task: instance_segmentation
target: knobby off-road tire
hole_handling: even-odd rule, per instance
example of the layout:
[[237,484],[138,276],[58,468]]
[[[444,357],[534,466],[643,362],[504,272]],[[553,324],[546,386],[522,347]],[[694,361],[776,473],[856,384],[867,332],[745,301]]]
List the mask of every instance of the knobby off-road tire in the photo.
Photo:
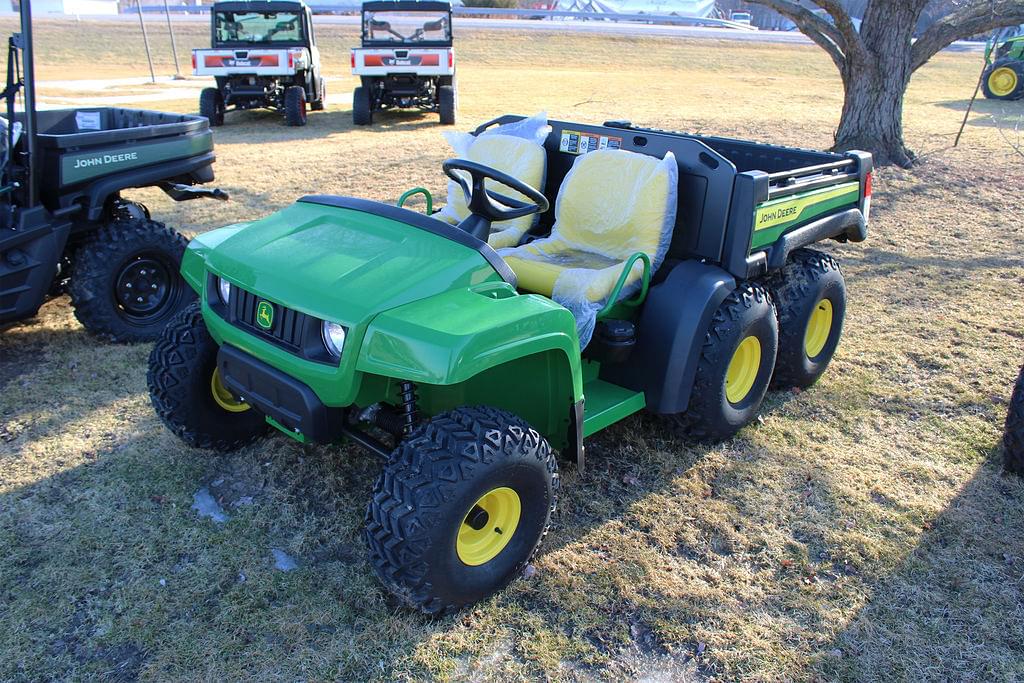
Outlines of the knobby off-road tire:
[[1024,476],[1024,367],[1022,367],[1012,395],[1005,425],[1004,440],[1004,467],[1009,472]]
[[438,87],[439,118],[442,125],[454,125],[456,122],[457,104],[457,93],[454,85],[443,85]]
[[[778,327],[775,308],[767,289],[759,284],[742,283],[728,296],[716,310],[704,340],[689,403],[685,412],[667,417],[672,424],[689,437],[704,441],[716,441],[731,437],[741,428],[756,419],[773,372],[778,344]],[[739,362],[746,371],[730,382],[734,362]]]
[[175,231],[154,220],[137,219],[110,222],[93,233],[77,249],[74,255],[68,288],[76,318],[91,332],[109,337],[118,342],[145,342],[155,340],[168,322],[195,299],[195,293],[179,275],[180,263],[188,241]]
[[320,77],[318,84],[318,98],[309,104],[312,111],[322,111],[325,109],[326,101],[326,87],[324,79]]
[[353,94],[353,121],[354,125],[369,125],[372,123],[373,113],[371,105],[370,90],[365,86],[359,86],[354,89]]
[[[396,448],[377,482],[366,514],[366,535],[372,567],[389,590],[408,605],[434,617],[488,597],[518,576],[536,551],[545,534],[556,503],[559,480],[556,459],[547,441],[516,415],[490,407],[462,407],[440,415],[423,424]],[[518,501],[518,521],[510,538],[488,558],[471,556],[468,541],[475,541],[482,532],[489,539],[498,539],[509,531],[496,526],[503,513],[501,507],[488,505],[488,496],[508,496],[511,489]],[[478,503],[491,508],[492,516],[478,517]]]
[[289,86],[285,91],[284,102],[286,123],[290,126],[302,126],[306,125],[307,119],[307,104],[305,92],[303,86]]
[[216,88],[206,88],[201,91],[199,103],[199,114],[207,118],[211,127],[221,126],[224,122],[225,106],[221,92]]
[[772,384],[775,388],[809,387],[823,374],[832,359],[841,339],[847,301],[845,282],[837,260],[827,254],[809,249],[799,249],[793,253],[789,262],[768,284],[778,313],[779,325],[779,346]]
[[[1003,58],[995,61],[984,73],[982,81],[982,89],[986,98],[999,100],[1010,101],[1024,98],[1024,61],[1017,60],[1012,58]],[[998,79],[1001,84],[1005,78],[1015,79],[1015,85],[1011,85],[1006,91],[997,89],[993,77],[998,72],[1002,78]]]
[[221,451],[231,451],[252,442],[269,430],[264,416],[234,399],[222,397],[233,409],[226,409],[216,400],[213,392],[218,346],[209,334],[202,316],[200,304],[195,302],[169,323],[150,354],[147,381],[152,404],[157,414],[169,430],[190,446]]

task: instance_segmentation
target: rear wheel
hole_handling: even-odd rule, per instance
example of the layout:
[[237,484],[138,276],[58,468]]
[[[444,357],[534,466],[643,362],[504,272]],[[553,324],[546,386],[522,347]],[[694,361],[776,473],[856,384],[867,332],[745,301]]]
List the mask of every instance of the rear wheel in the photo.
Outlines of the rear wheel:
[[310,109],[313,111],[320,111],[324,110],[326,101],[326,88],[324,79],[320,78],[318,82],[317,99],[310,103]]
[[983,91],[986,98],[1005,100],[1016,100],[1024,97],[1024,61],[1008,58],[995,61],[986,71],[983,77]]
[[200,97],[199,110],[200,115],[206,117],[209,121],[209,126],[221,126],[224,122],[225,107],[222,94],[217,88],[206,88],[201,91]]
[[487,407],[463,407],[435,417],[421,426],[395,450],[377,483],[367,511],[366,532],[371,564],[388,589],[408,605],[435,616],[488,597],[518,576],[536,551],[548,527],[559,484],[556,459],[547,441],[520,418],[504,411]]
[[119,342],[143,342],[155,340],[168,322],[195,299],[195,292],[185,284],[178,271],[187,242],[180,234],[155,221],[139,218],[110,223],[95,232],[75,252],[68,288],[76,317],[90,331],[108,336]]
[[307,119],[307,102],[304,88],[301,86],[289,86],[285,91],[284,103],[285,107],[285,116],[287,125],[292,126],[302,126],[306,125]]
[[373,111],[371,105],[370,90],[365,86],[360,86],[355,88],[353,95],[353,121],[354,125],[370,125],[372,122]]
[[229,392],[222,383],[217,368],[218,346],[209,334],[203,320],[200,306],[197,301],[168,324],[150,354],[147,380],[151,401],[158,416],[171,431],[190,446],[226,451],[242,447],[265,433],[268,427],[264,417]]
[[443,125],[454,125],[456,121],[457,102],[456,91],[454,85],[444,85],[438,87],[438,94],[440,123]]
[[838,346],[842,334],[846,305],[846,293],[845,282],[837,260],[827,254],[809,249],[801,249],[794,252],[789,263],[769,284],[779,318],[779,347],[772,385],[778,388],[809,387],[824,373]]
[[703,440],[719,440],[728,438],[756,418],[772,375],[778,344],[778,327],[774,305],[766,289],[760,285],[742,282],[737,290],[728,296],[715,313],[704,341],[689,402],[685,412],[668,417],[676,426],[691,437]]
[[1022,367],[1013,392],[1005,425],[1004,440],[1004,466],[1007,471],[1024,476],[1024,367]]

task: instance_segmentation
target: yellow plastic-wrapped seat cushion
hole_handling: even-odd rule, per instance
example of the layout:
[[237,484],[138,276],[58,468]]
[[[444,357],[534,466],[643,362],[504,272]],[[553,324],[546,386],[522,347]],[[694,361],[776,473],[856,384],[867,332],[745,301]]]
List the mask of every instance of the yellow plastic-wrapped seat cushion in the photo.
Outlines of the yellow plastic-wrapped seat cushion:
[[[600,150],[579,157],[564,179],[556,201],[555,223],[550,237],[500,252],[517,276],[521,290],[549,296],[571,310],[576,315],[581,347],[590,340],[598,311],[606,304],[629,257],[638,252],[646,253],[656,270],[667,252],[675,222],[678,186],[678,167],[671,152],[663,159],[621,150]],[[636,261],[619,296],[627,297],[640,287],[643,270],[642,262]]]
[[[546,162],[546,153],[543,147],[529,140],[500,134],[479,137],[469,149],[468,159],[496,169],[542,191],[545,178]],[[488,242],[493,248],[514,247],[536,220],[535,214],[493,223]],[[444,217],[453,223],[458,223],[470,214],[462,188],[450,181],[448,203],[443,211]],[[525,195],[492,180],[486,180],[487,187],[499,193],[518,199],[526,200]]]

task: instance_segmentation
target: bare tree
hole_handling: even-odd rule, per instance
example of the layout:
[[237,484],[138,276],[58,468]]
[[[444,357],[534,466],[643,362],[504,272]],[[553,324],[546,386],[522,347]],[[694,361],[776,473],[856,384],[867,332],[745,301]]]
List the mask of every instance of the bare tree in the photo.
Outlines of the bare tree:
[[902,119],[904,95],[913,73],[940,51],[955,41],[998,28],[1024,22],[1024,0],[941,0],[941,5],[955,5],[955,9],[930,25],[914,40],[915,27],[933,0],[872,0],[867,3],[859,32],[841,0],[812,0],[827,16],[815,12],[794,0],[746,0],[752,3],[769,7],[793,21],[802,32],[828,53],[840,73],[844,88],[844,105],[834,144],[837,150],[861,149],[872,152],[879,164],[894,163],[906,167],[913,163],[914,153],[905,146]]

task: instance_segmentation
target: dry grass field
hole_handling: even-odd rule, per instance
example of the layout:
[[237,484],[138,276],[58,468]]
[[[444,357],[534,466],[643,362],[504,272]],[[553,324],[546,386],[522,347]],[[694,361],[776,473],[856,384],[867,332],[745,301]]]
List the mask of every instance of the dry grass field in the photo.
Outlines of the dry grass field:
[[[113,346],[86,335],[62,298],[45,305],[37,318],[0,336],[0,680],[522,680],[1023,680],[1024,672],[1024,481],[1001,474],[999,441],[1010,388],[1024,355],[1024,158],[1012,150],[1024,105],[979,102],[959,149],[950,146],[981,66],[978,55],[942,54],[916,76],[907,99],[908,140],[924,159],[916,169],[878,171],[871,237],[860,245],[827,245],[843,262],[851,296],[845,338],[829,373],[810,391],[769,395],[760,421],[729,442],[705,447],[677,439],[652,415],[631,418],[592,439],[586,477],[564,465],[561,503],[534,575],[474,608],[434,623],[396,606],[371,576],[360,534],[363,512],[379,464],[352,446],[307,448],[273,437],[226,458],[184,447],[157,421],[145,388],[146,346]],[[624,117],[643,124],[811,147],[828,147],[841,103],[838,78],[824,53],[811,48],[670,39],[471,32],[459,37],[461,129],[508,111],[595,122]],[[230,203],[190,202],[176,206],[156,191],[135,193],[161,219],[191,233],[266,214],[307,193],[339,193],[390,201],[414,184],[443,191],[440,163],[448,153],[435,117],[390,114],[370,129],[353,129],[346,98],[299,129],[285,128],[275,113],[234,114],[216,134],[218,184],[233,195]],[[37,29],[41,78],[107,78],[145,74],[145,57],[134,25],[40,20]],[[351,91],[346,52],[354,32],[336,27],[320,32],[333,94]],[[207,488],[229,517],[218,524],[190,509],[199,489]],[[182,25],[178,45],[199,45],[206,37],[204,24]],[[160,72],[170,74],[169,57],[157,26],[151,25]],[[275,569],[274,550],[287,552],[299,566],[290,572]],[[158,106],[192,111],[192,100]]]

